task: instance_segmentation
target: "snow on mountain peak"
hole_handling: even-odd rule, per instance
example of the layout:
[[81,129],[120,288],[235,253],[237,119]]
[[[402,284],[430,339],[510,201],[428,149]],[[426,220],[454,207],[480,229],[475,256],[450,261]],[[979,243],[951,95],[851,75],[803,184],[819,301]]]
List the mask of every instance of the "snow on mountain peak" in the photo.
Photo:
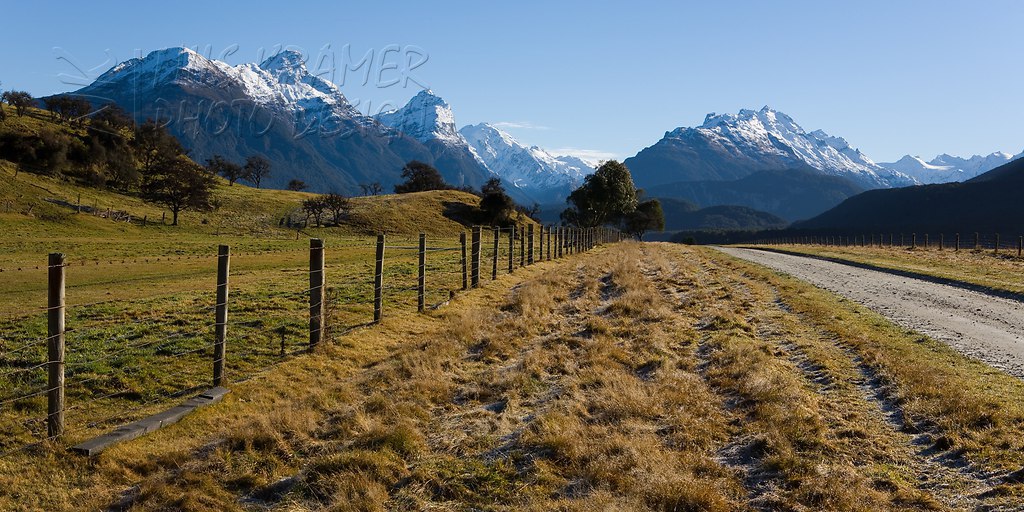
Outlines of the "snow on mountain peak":
[[371,120],[363,119],[334,84],[308,72],[303,57],[299,52],[286,50],[271,56],[258,65],[249,63],[233,66],[221,61],[209,59],[188,48],[174,47],[154,51],[141,58],[132,59],[118,64],[105,73],[94,84],[115,84],[123,80],[133,84],[144,81],[156,85],[176,84],[183,85],[194,84],[223,89],[237,89],[247,98],[269,108],[304,115],[306,124],[318,119],[322,122],[329,118],[353,119],[364,125],[372,124]]
[[[592,173],[594,169],[576,157],[554,156],[538,146],[526,146],[507,133],[486,123],[464,126],[459,132],[485,163],[491,172],[499,176],[506,185],[516,187],[533,194],[544,191],[556,191],[563,198],[567,193],[581,184],[585,176]],[[553,198],[543,197],[546,201]]]
[[869,188],[900,186],[914,184],[914,179],[877,165],[841,137],[832,136],[820,129],[808,133],[788,115],[765,105],[761,110],[742,109],[736,114],[708,114],[703,124],[696,128],[679,128],[666,135],[670,137],[700,136],[731,153],[768,155],[797,163],[807,164],[828,174],[846,176]]
[[889,163],[880,163],[881,166],[899,171],[912,176],[920,182],[925,184],[955,182],[968,180],[1018,158],[1024,154],[1015,156],[1001,151],[997,151],[985,156],[974,155],[968,158],[959,157],[944,153],[927,162],[920,158],[907,155],[895,162]]
[[425,89],[416,94],[406,105],[401,108],[381,113],[376,116],[377,120],[386,126],[396,129],[422,142],[435,139],[451,145],[468,145],[459,132],[455,123],[453,112],[449,104],[430,90]]

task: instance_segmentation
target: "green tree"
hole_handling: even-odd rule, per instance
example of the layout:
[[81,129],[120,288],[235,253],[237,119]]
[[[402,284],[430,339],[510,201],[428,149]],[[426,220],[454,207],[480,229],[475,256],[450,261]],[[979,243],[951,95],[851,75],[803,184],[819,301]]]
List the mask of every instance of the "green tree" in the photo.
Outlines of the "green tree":
[[394,186],[394,191],[399,194],[434,190],[445,190],[450,188],[444,181],[439,172],[432,166],[420,161],[414,160],[407,163],[403,168],[401,176],[406,180],[402,183]]
[[665,226],[664,215],[659,199],[652,199],[638,204],[635,210],[623,217],[623,231],[638,239],[642,239],[645,232],[653,230],[663,231]]
[[16,113],[19,117],[25,114],[28,108],[32,106],[34,99],[28,92],[11,90],[12,91],[6,91],[0,94],[0,99],[16,109]]
[[234,183],[245,175],[243,167],[226,159],[220,155],[215,155],[206,161],[206,169],[212,174],[222,176],[229,181],[229,186],[233,186]]
[[500,178],[492,177],[482,186],[481,191],[483,195],[480,204],[480,208],[483,214],[484,222],[499,225],[504,225],[509,221],[512,214],[515,210],[515,204],[511,197],[507,194],[501,182]]
[[257,189],[259,189],[264,178],[270,176],[271,172],[271,163],[265,158],[259,155],[255,155],[247,158],[244,169],[245,178],[254,184]]
[[99,168],[98,172],[102,172],[104,181],[108,184],[125,191],[133,189],[139,185],[141,177],[135,162],[131,139],[134,128],[134,122],[128,114],[115,105],[109,103],[92,114],[90,122],[86,127],[87,143],[93,165]]
[[624,216],[634,211],[637,206],[637,191],[628,168],[623,164],[614,160],[609,160],[601,165],[595,173],[586,177],[582,186],[571,193],[566,201],[572,205],[560,214],[564,222],[581,227],[594,227],[616,222]]
[[140,164],[143,175],[150,174],[156,165],[168,161],[172,161],[186,153],[178,140],[168,133],[162,125],[153,119],[149,119],[136,128],[133,140],[133,146]]
[[142,195],[146,200],[168,207],[172,212],[172,225],[178,225],[179,213],[186,210],[199,211],[209,211],[215,207],[214,192],[216,185],[215,177],[202,166],[194,162],[185,155],[179,155],[175,158],[160,160],[143,176]]
[[58,119],[62,122],[74,122],[79,125],[83,124],[82,122],[91,111],[91,104],[86,100],[82,98],[65,95],[48,97],[43,100],[45,108],[51,113],[51,119]]

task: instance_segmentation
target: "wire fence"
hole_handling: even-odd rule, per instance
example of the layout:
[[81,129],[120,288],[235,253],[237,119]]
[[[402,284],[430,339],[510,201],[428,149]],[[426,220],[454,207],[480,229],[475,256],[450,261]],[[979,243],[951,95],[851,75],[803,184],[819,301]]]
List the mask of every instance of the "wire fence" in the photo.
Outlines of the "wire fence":
[[[381,321],[386,314],[439,309],[461,291],[471,289],[533,263],[555,259],[623,239],[614,229],[515,226],[511,227],[476,227],[458,237],[404,236],[336,239],[327,248],[320,239],[311,239],[309,248],[233,253],[223,245],[215,255],[145,258],[161,262],[164,272],[115,282],[135,290],[151,290],[147,297],[127,299],[115,296],[78,301],[78,296],[93,297],[95,283],[75,283],[82,264],[62,254],[51,254],[49,264],[38,266],[47,286],[27,295],[35,303],[7,308],[0,318],[0,457],[36,447],[48,440],[79,441],[151,414],[204,388],[251,379],[347,330]],[[127,259],[112,275],[127,279],[136,269],[135,259]],[[182,289],[164,275],[178,265],[186,273]]]
[[976,232],[970,233],[920,232],[900,233],[891,232],[887,233],[820,235],[812,235],[770,238],[755,241],[752,245],[802,245],[830,247],[900,248],[904,249],[939,250],[950,250],[955,252],[963,250],[978,251],[988,251],[998,255],[1024,257],[1024,236],[1004,236],[998,233],[986,233]]

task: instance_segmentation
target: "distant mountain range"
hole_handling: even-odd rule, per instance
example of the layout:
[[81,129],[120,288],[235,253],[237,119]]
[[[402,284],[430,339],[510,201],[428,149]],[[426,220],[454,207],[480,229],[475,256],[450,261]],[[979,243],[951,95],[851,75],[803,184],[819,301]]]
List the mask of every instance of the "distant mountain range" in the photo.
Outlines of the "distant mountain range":
[[111,101],[126,109],[138,120],[159,119],[189,150],[198,162],[217,154],[238,162],[257,153],[271,160],[272,174],[266,185],[281,188],[291,179],[302,179],[314,190],[356,194],[362,184],[378,181],[388,189],[399,181],[403,164],[413,159],[433,164],[450,184],[478,188],[491,176],[500,176],[513,197],[523,204],[562,198],[594,169],[577,158],[554,156],[537,147],[526,147],[498,129],[486,124],[464,128],[474,136],[472,147],[457,127],[450,105],[430,91],[422,91],[400,109],[370,117],[357,111],[334,84],[308,72],[301,54],[286,50],[259,63],[234,66],[207,58],[187,48],[166,48],[116,65],[91,84],[71,94],[89,99],[96,107]]
[[928,184],[945,183],[966,181],[1011,161],[1024,157],[1024,152],[1015,156],[1004,152],[995,152],[986,156],[975,155],[966,159],[946,154],[942,154],[927,162],[919,157],[907,155],[895,162],[889,163],[880,163],[879,165],[902,173],[912,177],[921,184]]
[[[374,116],[364,115],[350,104],[337,86],[307,71],[302,54],[284,50],[258,64],[229,65],[184,48],[169,48],[118,64],[88,86],[71,94],[88,98],[97,106],[113,101],[141,120],[161,119],[199,162],[217,154],[238,162],[257,153],[271,160],[273,173],[266,182],[269,187],[283,187],[290,179],[303,179],[313,190],[358,194],[361,184],[380,182],[387,190],[400,180],[401,167],[410,160],[422,160],[437,167],[450,184],[478,188],[490,177],[499,176],[518,203],[560,203],[598,165],[575,157],[554,155],[539,147],[523,144],[493,125],[484,123],[458,128],[451,106],[430,90],[420,91],[404,107]],[[708,114],[700,126],[673,128],[660,140],[625,160],[637,185],[653,197],[675,198],[706,206],[742,206],[791,221],[810,218],[865,190],[898,188],[916,184],[967,180],[1022,156],[1002,153],[966,158],[942,155],[928,162],[910,155],[892,163],[876,163],[842,138],[818,130],[806,131],[785,113],[766,107],[759,110],[741,110],[736,114]]]

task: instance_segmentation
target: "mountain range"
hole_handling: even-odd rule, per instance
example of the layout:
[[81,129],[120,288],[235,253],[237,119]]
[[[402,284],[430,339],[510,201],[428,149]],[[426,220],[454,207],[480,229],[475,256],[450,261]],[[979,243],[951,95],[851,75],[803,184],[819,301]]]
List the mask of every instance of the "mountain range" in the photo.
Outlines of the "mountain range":
[[[201,161],[218,154],[237,162],[257,153],[271,160],[273,173],[266,182],[269,187],[282,187],[293,178],[305,181],[311,190],[357,194],[361,184],[380,182],[386,190],[401,180],[401,169],[409,160],[421,160],[437,167],[448,183],[478,189],[488,178],[500,176],[510,194],[520,203],[560,203],[597,165],[575,157],[554,155],[536,146],[526,145],[489,123],[458,127],[451,105],[430,90],[419,91],[404,107],[370,117],[356,110],[336,85],[307,71],[302,54],[285,50],[261,62],[233,65],[207,58],[187,48],[168,48],[117,64],[91,84],[73,93],[99,105],[114,101],[139,120],[158,119]],[[819,130],[807,131],[788,115],[767,106],[759,110],[744,109],[735,114],[709,113],[700,126],[674,128],[652,145],[625,160],[637,185],[652,197],[675,198],[710,207],[721,205],[744,206],[791,221],[810,218],[865,190],[897,188],[917,184],[967,180],[1018,157],[1003,153],[962,158],[943,154],[928,162],[910,155],[892,163],[876,163],[844,139]]]
[[927,162],[916,156],[907,155],[895,162],[878,164],[884,167],[897,171],[912,177],[921,184],[933,184],[966,181],[989,171],[1004,164],[1022,157],[1024,153],[1013,155],[1003,152],[995,152],[985,156],[975,155],[967,159],[946,154],[942,154]]
[[[525,146],[492,125],[481,124],[458,130],[451,107],[431,91],[421,91],[402,108],[374,116],[364,115],[350,104],[337,86],[309,72],[300,53],[285,50],[258,64],[233,65],[207,58],[187,48],[168,48],[117,64],[91,84],[72,93],[98,106],[112,101],[131,113],[138,121],[157,119],[188,148],[198,162],[217,154],[238,162],[255,153],[270,159],[273,172],[266,185],[280,188],[292,179],[301,179],[314,191],[334,191],[354,195],[362,183],[381,182],[386,189],[401,181],[400,172],[405,163],[413,159],[431,163],[452,185],[478,188],[491,176],[501,177],[511,195],[521,203],[562,199],[594,168],[576,158],[551,155],[539,148]],[[464,131],[473,137],[473,146],[463,135]]]

